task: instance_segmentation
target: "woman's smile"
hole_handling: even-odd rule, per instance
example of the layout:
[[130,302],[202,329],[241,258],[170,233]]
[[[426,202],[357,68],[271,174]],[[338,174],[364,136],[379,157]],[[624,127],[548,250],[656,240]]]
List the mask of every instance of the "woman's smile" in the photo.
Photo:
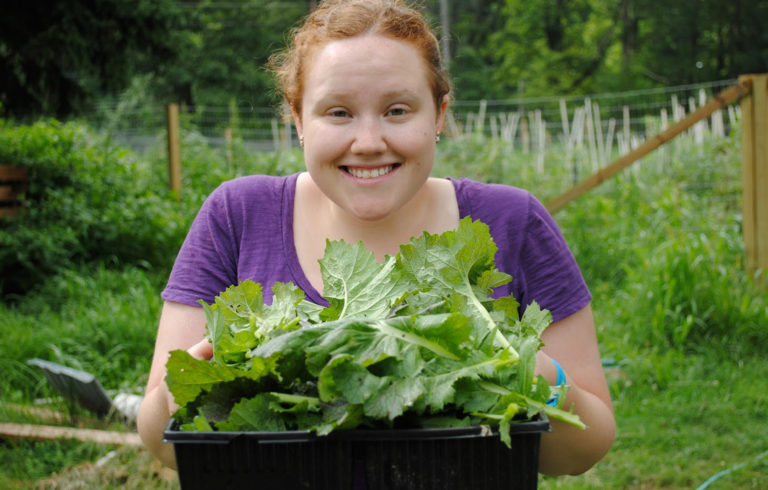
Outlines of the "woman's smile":
[[343,166],[340,168],[350,175],[358,179],[368,180],[387,175],[394,171],[400,164],[390,164],[386,165],[373,167],[368,166],[364,167],[360,166]]

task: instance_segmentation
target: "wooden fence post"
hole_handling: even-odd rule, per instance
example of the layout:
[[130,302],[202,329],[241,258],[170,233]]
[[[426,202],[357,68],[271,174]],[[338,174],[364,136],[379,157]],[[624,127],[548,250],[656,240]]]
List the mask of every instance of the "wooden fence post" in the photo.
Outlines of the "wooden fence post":
[[768,73],[739,76],[739,82],[751,81],[751,93],[741,99],[742,125],[743,233],[746,258],[745,268],[748,274],[752,275],[759,270],[768,271]]
[[179,197],[181,190],[181,168],[179,112],[178,104],[172,103],[167,105],[166,112],[168,147],[168,153],[169,185],[170,189]]

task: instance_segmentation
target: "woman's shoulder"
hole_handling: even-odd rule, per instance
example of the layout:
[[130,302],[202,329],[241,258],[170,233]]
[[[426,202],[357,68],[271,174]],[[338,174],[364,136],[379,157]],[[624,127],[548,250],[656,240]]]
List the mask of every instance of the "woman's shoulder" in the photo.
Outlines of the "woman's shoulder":
[[228,202],[236,202],[243,201],[252,202],[256,200],[261,201],[279,200],[285,191],[295,188],[295,182],[298,174],[293,174],[285,176],[280,176],[257,174],[252,175],[243,176],[222,182],[210,195],[209,199]]
[[545,211],[543,206],[531,192],[525,189],[505,184],[479,182],[469,178],[450,179],[454,184],[456,191],[457,199],[462,216],[466,215],[481,216],[511,216],[522,217],[527,216],[531,213],[539,214]]
[[293,174],[284,176],[280,176],[261,174],[252,174],[254,175],[241,176],[222,182],[217,188],[215,192],[232,192],[232,191],[249,193],[250,192],[260,192],[272,190],[282,190],[285,185],[295,180],[298,174]]

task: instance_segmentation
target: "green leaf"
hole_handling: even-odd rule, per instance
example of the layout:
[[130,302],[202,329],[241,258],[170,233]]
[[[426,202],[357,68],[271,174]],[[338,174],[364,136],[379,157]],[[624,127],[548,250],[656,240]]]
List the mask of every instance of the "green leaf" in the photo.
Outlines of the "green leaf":
[[505,348],[510,348],[509,343],[501,333],[487,310],[482,304],[492,292],[491,288],[502,285],[510,281],[511,277],[495,269],[494,258],[497,248],[490,236],[488,226],[479,221],[473,221],[469,217],[462,219],[457,230],[435,235],[426,233],[400,248],[398,264],[408,278],[413,282],[431,290],[439,296],[448,297],[457,294],[466,299],[468,308],[465,312],[487,328],[494,334],[496,341]]
[[185,431],[210,432],[214,431],[214,429],[209,423],[205,417],[201,415],[196,415],[192,422],[188,424],[183,424],[180,426],[180,430]]
[[521,321],[524,327],[530,329],[534,337],[539,337],[552,322],[552,316],[550,311],[541,309],[539,305],[534,301],[527,306]]
[[208,391],[215,385],[232,381],[238,378],[244,378],[252,380],[259,380],[274,373],[275,367],[275,360],[270,358],[254,358],[240,369],[192,357],[188,352],[181,350],[175,350],[170,352],[170,357],[166,364],[167,372],[165,380],[177,404],[183,406],[197,398],[204,391]]
[[406,409],[412,406],[423,393],[425,388],[422,379],[417,376],[407,378],[391,378],[363,404],[365,414],[373,419],[388,420],[393,420],[404,413]]
[[324,257],[319,261],[324,285],[323,293],[330,305],[322,315],[323,320],[329,321],[354,317],[371,318],[383,318],[398,299],[409,290],[409,284],[403,280],[395,270],[396,259],[389,257],[381,264],[377,262],[372,252],[366,250],[361,242],[351,247],[343,241],[327,241]]
[[355,362],[353,356],[343,355],[334,358],[323,368],[318,377],[318,390],[321,401],[330,403],[341,399],[353,404],[362,404],[385,385],[386,380],[373,375],[363,366]]
[[283,416],[280,410],[275,410],[275,404],[279,404],[278,398],[273,393],[261,393],[249,399],[243,400],[233,406],[229,417],[226,421],[220,422],[217,426],[218,430],[229,431],[283,431],[287,429]]
[[[488,388],[478,384],[477,381],[493,376],[497,371],[510,363],[515,362],[505,350],[496,355],[489,356],[478,350],[468,360],[460,362],[438,359],[426,366],[423,372],[425,391],[422,402],[431,413],[439,413],[446,405],[451,404],[461,406],[470,401],[476,403],[482,399]],[[498,395],[490,392],[490,400],[496,401]],[[476,408],[467,409],[468,413],[476,410]],[[461,379],[462,383],[458,383]]]
[[192,401],[203,391],[208,391],[214,384],[230,381],[239,376],[241,372],[234,368],[227,366],[215,364],[208,361],[196,359],[187,352],[182,350],[173,350],[166,365],[167,369],[166,380],[169,390],[173,395],[176,403],[182,406]]
[[535,337],[525,337],[518,346],[520,357],[518,367],[518,383],[517,387],[519,392],[526,396],[530,396],[532,390],[537,353],[540,343],[539,339]]

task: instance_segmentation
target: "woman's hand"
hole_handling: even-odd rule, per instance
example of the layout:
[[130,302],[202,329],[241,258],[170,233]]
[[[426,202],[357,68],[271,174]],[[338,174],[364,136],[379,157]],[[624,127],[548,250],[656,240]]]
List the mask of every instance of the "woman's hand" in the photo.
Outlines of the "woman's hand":
[[538,350],[536,357],[536,366],[534,372],[534,377],[541,375],[545,377],[550,385],[555,385],[557,377],[557,372],[552,358],[547,353],[542,350]]
[[[202,360],[210,360],[213,355],[213,345],[205,338],[200,341],[186,350],[194,358]],[[172,393],[168,389],[166,384],[162,382],[166,394],[168,409],[171,416],[179,409],[179,405],[175,401]]]
[[188,349],[187,348],[187,352],[195,358],[202,360],[210,360],[213,355],[213,345],[205,338],[199,342]]

